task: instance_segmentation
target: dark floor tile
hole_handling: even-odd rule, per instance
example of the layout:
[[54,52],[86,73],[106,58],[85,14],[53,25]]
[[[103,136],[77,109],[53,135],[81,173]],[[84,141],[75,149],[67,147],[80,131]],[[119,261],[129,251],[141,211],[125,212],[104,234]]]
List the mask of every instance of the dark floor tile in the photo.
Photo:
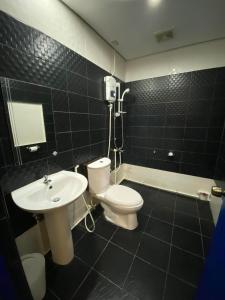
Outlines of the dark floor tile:
[[162,221],[173,224],[174,218],[174,211],[170,209],[163,207],[157,207],[152,210],[152,212],[151,217],[156,218]]
[[134,189],[140,193],[145,189],[145,186],[142,185],[138,183],[127,180],[123,180],[121,183],[121,185],[124,185]]
[[197,286],[198,282],[200,278],[203,267],[203,259],[183,251],[174,247],[172,247],[170,262],[169,273],[173,274],[177,277],[182,279],[192,284]]
[[57,265],[53,262],[52,255],[51,251],[49,251],[45,256],[46,273],[47,278],[48,276]]
[[208,255],[209,247],[210,249],[211,239],[209,238],[204,236],[202,237],[203,239],[203,244],[204,256],[206,257]]
[[71,263],[65,266],[56,266],[52,271],[47,278],[47,285],[59,298],[67,300],[70,299],[86,275],[89,269],[86,264],[82,263],[79,259],[75,257]]
[[172,229],[172,225],[166,223],[156,219],[151,218],[148,223],[147,227],[145,231],[153,236],[154,236],[159,239],[164,241],[169,242],[171,241]]
[[92,210],[92,214],[95,220],[97,220],[103,213],[103,209],[101,205],[99,204],[95,207],[96,208]]
[[97,221],[96,223],[95,232],[96,233],[102,236],[106,239],[110,239],[117,228],[118,227],[108,221],[105,220],[104,216],[101,216]]
[[42,299],[45,300],[57,300],[60,299],[51,292],[52,291],[47,290],[46,289],[46,293],[44,298]]
[[143,198],[144,202],[142,207],[140,211],[141,213],[147,216],[149,216],[150,215],[153,208],[153,203],[148,199],[145,198],[147,197]]
[[200,229],[199,218],[179,212],[175,212],[175,217],[174,224],[179,226],[190,230],[196,232],[200,232]]
[[90,266],[92,266],[103,250],[106,245],[107,241],[99,236],[98,236],[93,233],[87,233],[78,244],[77,247],[75,245],[75,255],[79,257],[86,263]]
[[134,300],[134,298],[125,291],[121,289],[96,272],[97,271],[92,271],[88,276],[76,294],[72,299],[73,300],[100,300],[98,299],[105,300],[114,300],[118,299],[127,300]]
[[211,221],[200,219],[201,228],[202,234],[206,236],[211,237],[213,233],[215,227],[213,222]]
[[170,246],[167,244],[163,242],[145,234],[143,234],[141,240],[140,246],[138,250],[137,255],[138,256],[149,262],[154,265],[165,270],[167,269],[169,257],[170,250]]
[[202,242],[201,235],[187,230],[176,227],[174,227],[173,233],[172,244],[183,249],[198,255],[203,256]]
[[193,287],[173,277],[169,275],[168,274],[166,285],[165,300],[194,300],[195,292],[196,294],[196,289]]
[[163,289],[165,280],[165,273],[159,270],[144,262],[137,258],[135,259],[128,277],[125,283],[125,289],[129,291],[133,295],[142,300],[162,300]]
[[198,213],[197,204],[196,200],[191,198],[179,195],[177,195],[176,200],[176,211],[185,213],[186,214],[187,214],[198,217]]
[[173,210],[174,209],[176,196],[175,194],[164,191],[158,191],[154,198],[151,199],[152,202],[153,200],[153,205],[156,207],[164,207],[169,208]]
[[135,254],[141,238],[141,234],[143,231],[148,218],[147,216],[138,214],[138,220],[139,224],[138,227],[134,230],[128,230],[121,228],[118,229],[118,230],[115,234],[112,239],[112,241],[121,247],[134,254]]
[[198,204],[199,216],[201,219],[205,219],[211,221],[213,220],[211,211],[210,206],[208,201],[204,201],[198,200],[197,203]]
[[133,256],[124,251],[116,246],[112,244],[109,244],[98,261],[94,268],[105,276],[111,280],[116,284],[122,287],[124,281],[130,266],[132,262]]
[[86,232],[85,232],[84,228],[83,228],[80,226],[75,226],[72,231],[72,235],[73,241],[75,245],[76,248],[76,245],[83,236],[84,236]]

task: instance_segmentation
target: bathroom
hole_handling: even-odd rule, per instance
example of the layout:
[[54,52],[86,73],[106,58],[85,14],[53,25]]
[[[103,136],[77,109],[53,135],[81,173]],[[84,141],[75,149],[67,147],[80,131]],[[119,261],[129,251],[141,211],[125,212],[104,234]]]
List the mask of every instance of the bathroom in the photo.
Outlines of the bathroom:
[[0,275],[0,299],[69,300],[84,299],[213,300],[225,300],[225,239],[225,212],[223,200],[225,184],[225,131],[225,4],[223,0],[175,1],[155,0],[0,0]]

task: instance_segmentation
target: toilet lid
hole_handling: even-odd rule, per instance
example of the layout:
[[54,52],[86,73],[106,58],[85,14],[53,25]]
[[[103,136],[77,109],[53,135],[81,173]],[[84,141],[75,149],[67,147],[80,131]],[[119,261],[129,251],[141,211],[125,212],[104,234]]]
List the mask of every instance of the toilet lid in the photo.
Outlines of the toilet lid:
[[140,194],[134,190],[126,186],[120,185],[112,185],[107,191],[105,197],[106,199],[114,205],[116,206],[131,207],[135,207],[143,204],[143,200]]

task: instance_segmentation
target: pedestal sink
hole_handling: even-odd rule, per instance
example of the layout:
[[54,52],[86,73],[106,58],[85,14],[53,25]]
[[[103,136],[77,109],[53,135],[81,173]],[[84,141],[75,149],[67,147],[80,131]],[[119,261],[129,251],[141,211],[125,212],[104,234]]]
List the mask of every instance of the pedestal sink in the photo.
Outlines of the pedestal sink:
[[53,260],[56,263],[62,265],[68,264],[74,258],[74,253],[72,237],[66,206],[76,200],[87,188],[87,180],[83,175],[68,171],[62,171],[48,176],[48,182],[44,184],[44,179],[38,180],[16,190],[11,193],[13,200],[17,206],[24,210],[35,213],[42,213],[44,216],[48,233]]

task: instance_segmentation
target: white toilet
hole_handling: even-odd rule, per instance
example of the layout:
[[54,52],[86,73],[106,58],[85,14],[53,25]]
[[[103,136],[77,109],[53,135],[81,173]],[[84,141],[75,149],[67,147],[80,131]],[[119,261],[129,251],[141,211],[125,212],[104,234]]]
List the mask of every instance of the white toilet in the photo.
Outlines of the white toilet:
[[135,229],[138,225],[137,216],[137,211],[140,210],[143,205],[143,200],[140,194],[134,190],[128,187],[121,185],[110,185],[110,170],[111,160],[108,158],[102,158],[87,165],[88,172],[89,190],[91,194],[95,197],[100,200],[100,203],[104,210],[104,215],[107,220],[123,228],[131,230]]

